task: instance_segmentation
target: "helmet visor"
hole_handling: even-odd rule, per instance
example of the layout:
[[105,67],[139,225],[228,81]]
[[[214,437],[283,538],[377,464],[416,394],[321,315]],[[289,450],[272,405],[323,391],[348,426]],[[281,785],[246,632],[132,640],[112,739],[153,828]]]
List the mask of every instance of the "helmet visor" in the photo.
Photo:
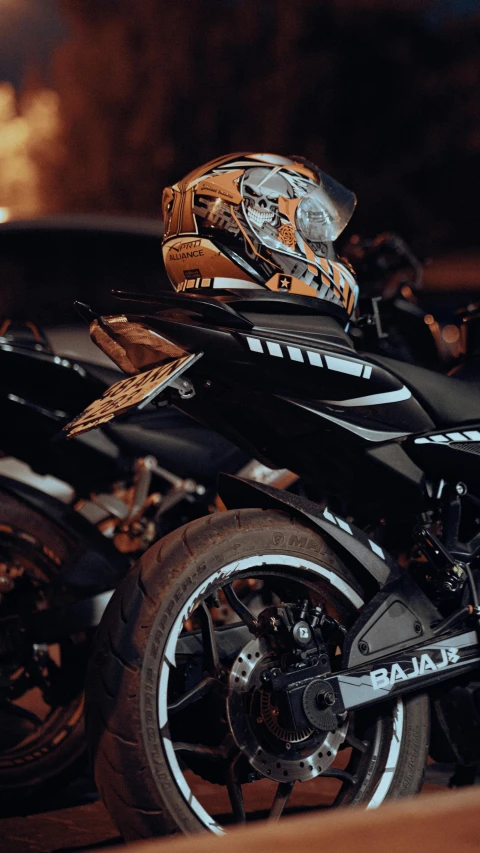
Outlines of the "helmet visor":
[[302,238],[309,244],[316,244],[326,241],[335,241],[344,230],[352,215],[357,202],[355,194],[327,175],[319,170],[320,184],[301,199],[296,211],[296,226]]

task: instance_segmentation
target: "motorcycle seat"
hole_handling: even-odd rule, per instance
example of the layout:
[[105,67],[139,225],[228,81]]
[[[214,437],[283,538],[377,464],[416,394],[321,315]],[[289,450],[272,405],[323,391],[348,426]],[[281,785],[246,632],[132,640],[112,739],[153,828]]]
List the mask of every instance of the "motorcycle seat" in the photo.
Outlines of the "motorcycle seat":
[[453,427],[475,421],[480,421],[480,382],[474,383],[448,376],[408,363],[399,361],[383,356],[366,356],[371,361],[385,368],[403,382],[424,407],[431,417],[437,427]]

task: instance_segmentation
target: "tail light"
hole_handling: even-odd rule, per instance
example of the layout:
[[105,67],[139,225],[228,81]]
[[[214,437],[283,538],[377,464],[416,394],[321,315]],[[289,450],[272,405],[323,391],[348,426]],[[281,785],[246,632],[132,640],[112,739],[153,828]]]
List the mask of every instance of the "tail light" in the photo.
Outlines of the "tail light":
[[115,315],[95,319],[90,326],[90,335],[95,344],[124,372],[128,374],[135,374],[144,369],[156,366],[171,359],[186,355],[185,351],[161,335],[141,323],[130,322],[125,315]]

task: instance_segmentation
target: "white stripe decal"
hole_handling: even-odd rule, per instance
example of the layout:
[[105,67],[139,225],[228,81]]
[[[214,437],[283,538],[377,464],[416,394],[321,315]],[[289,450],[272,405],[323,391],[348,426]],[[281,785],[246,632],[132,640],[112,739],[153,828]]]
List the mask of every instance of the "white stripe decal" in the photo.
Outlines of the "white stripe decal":
[[369,539],[369,544],[373,552],[383,559],[385,559],[385,556],[383,551],[381,547],[376,544],[376,543]]
[[308,360],[312,366],[316,366],[323,367],[322,359],[321,358],[320,354],[315,352],[307,351]]
[[346,400],[323,400],[322,402],[327,404],[348,407],[355,407],[371,405],[382,405],[406,400],[411,397],[411,392],[404,386],[400,390],[369,395],[362,397],[354,398]]
[[[308,363],[312,366],[323,367],[325,362],[328,369],[351,375],[369,379],[372,372],[372,366],[328,355],[324,356],[317,352],[306,350],[284,343],[290,359],[298,363]],[[278,357],[284,357],[285,353],[278,342],[246,336],[249,347],[252,352],[267,354]],[[362,405],[356,401],[330,401],[341,405]],[[407,389],[403,388],[402,392],[389,392],[393,394],[407,394]],[[388,401],[379,399],[378,404]],[[380,395],[372,395],[372,403],[374,398]],[[266,350],[262,344],[266,344]],[[409,398],[405,396],[403,400]]]
[[353,535],[351,528],[344,520],[337,516],[336,519],[338,526],[342,529],[347,532],[351,535]]
[[436,444],[448,444],[456,442],[476,442],[480,441],[480,430],[467,430],[463,433],[457,432],[452,433],[431,435],[427,437],[421,437],[414,440],[414,443],[419,444],[425,444],[429,443]]
[[278,343],[267,341],[267,347],[270,355],[283,358],[283,354],[280,346]]
[[325,518],[332,523],[336,524],[337,522],[335,516],[327,509],[329,508],[325,508],[323,513]]
[[286,346],[291,359],[298,362],[303,362],[303,357],[302,352],[299,348],[290,346]]
[[252,352],[264,353],[263,348],[261,340],[257,338],[247,337],[247,341],[250,348]]
[[411,433],[405,432],[390,432],[379,430],[368,429],[355,424],[350,423],[325,412],[320,411],[293,399],[279,395],[279,398],[291,403],[316,415],[326,419],[355,434],[367,440],[376,442],[393,440],[396,438],[405,437]]
[[335,371],[356,376],[360,376],[363,368],[363,364],[358,362],[349,361],[327,355],[325,358],[328,368]]
[[384,800],[390,788],[393,781],[395,770],[397,769],[403,738],[404,716],[403,700],[399,697],[394,713],[394,718],[393,735],[390,744],[389,751],[384,771],[373,796],[366,808],[368,809],[377,808]]

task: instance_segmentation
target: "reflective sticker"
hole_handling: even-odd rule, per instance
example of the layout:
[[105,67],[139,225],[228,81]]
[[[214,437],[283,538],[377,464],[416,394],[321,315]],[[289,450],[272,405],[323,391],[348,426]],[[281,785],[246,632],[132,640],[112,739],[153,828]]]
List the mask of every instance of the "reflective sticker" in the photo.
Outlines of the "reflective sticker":
[[329,508],[325,508],[323,513],[325,518],[332,523],[336,524],[337,523],[335,517],[328,509]]
[[302,352],[299,348],[290,346],[286,346],[291,359],[298,362],[303,362],[303,357]]
[[352,535],[353,535],[351,528],[344,520],[337,516],[336,515],[336,520],[339,527],[347,532]]
[[256,352],[263,353],[264,352],[261,340],[257,338],[247,337],[247,341],[251,351]]
[[361,376],[363,365],[364,364],[334,357],[327,355],[325,358],[328,368],[335,371],[356,376]]
[[283,358],[283,354],[280,345],[274,342],[267,341],[267,345],[270,355]]
[[343,400],[322,400],[321,402],[330,405],[334,405],[344,407],[359,407],[377,405],[384,405],[407,400],[411,398],[411,392],[404,386],[397,391],[383,392],[375,394]]
[[444,434],[439,434],[421,437],[414,440],[414,444],[425,444],[429,443],[436,444],[447,444],[455,442],[475,442],[480,441],[480,430],[465,430],[464,433],[456,432]]
[[[325,362],[327,367],[332,370],[350,375],[369,379],[372,372],[372,367],[362,363],[328,355],[324,356],[317,352],[307,350],[285,343],[285,353],[278,342],[266,340],[250,336],[245,336],[249,348],[252,352],[280,357],[288,357],[293,361],[300,363],[308,363],[312,366],[323,367]],[[397,394],[410,394],[404,387],[401,392],[391,392]]]
[[323,365],[321,357],[319,353],[311,352],[312,351],[307,351],[308,360],[312,366],[316,366],[323,367]]
[[371,548],[373,552],[377,554],[380,558],[385,559],[385,556],[383,551],[381,547],[376,544],[376,543],[369,539],[368,541]]

